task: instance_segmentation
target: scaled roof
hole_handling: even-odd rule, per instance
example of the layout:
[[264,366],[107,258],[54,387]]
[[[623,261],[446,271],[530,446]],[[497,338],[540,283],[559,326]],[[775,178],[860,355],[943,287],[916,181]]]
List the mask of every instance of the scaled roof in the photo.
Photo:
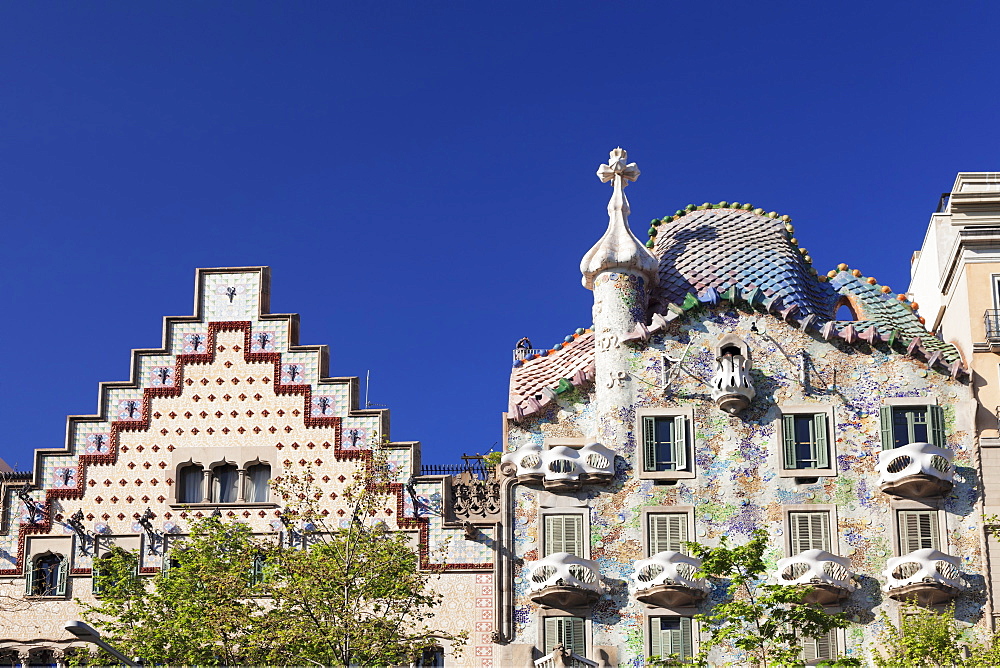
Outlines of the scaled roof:
[[[653,221],[647,245],[659,261],[658,284],[651,289],[647,318],[625,339],[632,343],[643,341],[670,322],[704,306],[726,301],[769,312],[805,331],[813,331],[824,339],[839,338],[850,344],[862,341],[872,345],[880,344],[926,361],[930,368],[937,366],[954,377],[966,373],[957,348],[929,334],[915,311],[916,305],[846,265],[821,276],[812,268],[808,252],[799,246],[789,217],[734,203],[722,202],[716,205],[689,206],[672,216]],[[593,338],[589,333],[528,360],[516,362],[511,376],[509,418],[520,421],[542,412],[557,395],[593,380]],[[856,320],[836,320],[836,311],[844,303],[856,314]]]

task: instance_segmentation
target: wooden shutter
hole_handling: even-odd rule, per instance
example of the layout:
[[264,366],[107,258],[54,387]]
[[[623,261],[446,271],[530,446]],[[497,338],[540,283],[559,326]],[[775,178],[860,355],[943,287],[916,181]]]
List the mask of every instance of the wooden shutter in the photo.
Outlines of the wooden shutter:
[[657,470],[656,463],[656,418],[651,416],[645,416],[642,423],[643,441],[643,470],[649,472]]
[[783,453],[784,467],[787,469],[794,469],[798,468],[795,438],[795,415],[785,415],[782,419]]
[[576,617],[548,617],[544,619],[543,640],[545,654],[551,653],[556,645],[561,643],[566,649],[581,656],[585,656],[585,619]]
[[688,519],[686,513],[657,513],[648,515],[648,533],[649,556],[665,551],[685,552],[688,539]]
[[880,422],[881,432],[882,450],[894,449],[893,428],[892,406],[882,406],[880,409]]
[[822,636],[802,639],[803,661],[807,663],[825,660],[832,660],[835,656],[837,651],[835,630],[831,630]]
[[55,592],[55,596],[65,596],[67,591],[68,576],[70,568],[70,564],[69,557],[64,557],[59,561],[57,573],[57,584]]
[[830,551],[829,513],[822,511],[817,512],[789,512],[790,532],[790,546],[792,555],[798,554],[807,550],[814,549]]
[[671,460],[674,465],[674,470],[682,471],[687,469],[687,448],[686,427],[687,421],[684,416],[677,416],[673,418],[671,434]]
[[583,516],[575,514],[571,515],[545,515],[544,526],[544,550],[546,555],[562,552],[566,552],[583,557]]
[[900,554],[905,555],[917,550],[926,548],[939,549],[939,540],[937,520],[937,511],[899,511],[898,518],[899,522]]
[[822,469],[829,468],[830,464],[830,457],[828,435],[828,422],[826,413],[818,413],[813,416],[812,423],[812,429],[814,456],[816,463],[816,467]]
[[655,617],[650,619],[650,656],[665,657],[675,653],[681,658],[690,658],[693,653],[691,618],[687,617]]
[[932,444],[939,447],[946,447],[946,440],[943,408],[940,406],[932,405],[928,406],[929,420],[929,433]]

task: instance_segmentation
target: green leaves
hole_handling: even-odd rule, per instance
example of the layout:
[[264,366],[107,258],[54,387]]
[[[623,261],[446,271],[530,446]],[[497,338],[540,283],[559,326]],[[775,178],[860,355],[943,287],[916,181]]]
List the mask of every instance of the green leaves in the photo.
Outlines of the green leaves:
[[87,621],[100,629],[112,645],[151,664],[182,665],[266,665],[387,666],[408,664],[425,649],[447,641],[454,648],[462,646],[466,637],[433,630],[429,620],[442,598],[428,586],[433,573],[419,570],[419,557],[406,533],[390,531],[375,519],[395,481],[383,452],[376,447],[372,461],[362,465],[341,496],[351,511],[344,526],[327,526],[317,507],[318,492],[310,473],[288,477],[275,487],[275,496],[287,500],[281,515],[291,530],[305,539],[292,548],[272,534],[255,536],[248,525],[211,516],[191,522],[188,536],[172,540],[168,555],[174,565],[152,577],[136,577],[136,555],[116,549],[103,561],[98,585],[103,595],[93,606],[79,601]]
[[846,627],[847,621],[842,615],[826,613],[822,608],[802,603],[808,590],[799,587],[764,583],[768,569],[764,557],[769,538],[766,532],[757,530],[750,541],[743,545],[731,547],[725,536],[718,547],[709,547],[696,543],[688,543],[692,555],[703,561],[697,575],[715,580],[725,587],[725,599],[712,607],[709,613],[696,616],[708,631],[709,638],[701,643],[698,662],[704,664],[710,651],[716,647],[736,649],[746,653],[749,662],[770,666],[802,665],[803,639],[821,637],[833,629]]

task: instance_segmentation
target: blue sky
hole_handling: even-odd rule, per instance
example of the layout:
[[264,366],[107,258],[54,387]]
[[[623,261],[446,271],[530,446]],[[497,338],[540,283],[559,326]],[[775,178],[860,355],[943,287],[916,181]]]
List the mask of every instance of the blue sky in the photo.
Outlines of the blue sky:
[[6,3],[0,10],[0,213],[6,233],[0,260],[4,288],[0,457],[27,468],[34,448],[62,446],[66,415],[94,412],[98,381],[127,379],[130,348],[159,347],[162,315],[189,315],[195,267],[271,265],[273,311],[301,313],[301,343],[330,345],[332,375],[371,375],[370,400],[392,408],[392,437],[424,442],[424,463],[444,463],[464,452],[485,452],[500,439],[512,345],[523,335],[548,346],[590,320],[591,294],[580,286],[578,261],[605,229],[608,189],[593,174],[610,149],[622,144],[643,173],[629,190],[633,228],[643,240],[649,220],[691,203],[736,199],[793,216],[798,238],[823,272],[843,261],[903,292],[910,262],[940,193],[949,189],[957,171],[1000,170],[998,42],[1000,10],[996,2],[516,3],[53,3]]

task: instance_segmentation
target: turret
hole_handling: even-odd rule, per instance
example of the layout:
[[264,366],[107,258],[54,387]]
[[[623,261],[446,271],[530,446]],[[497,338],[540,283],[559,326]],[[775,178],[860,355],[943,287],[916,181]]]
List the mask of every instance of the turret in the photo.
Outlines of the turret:
[[583,285],[594,292],[593,316],[596,348],[595,365],[596,396],[599,430],[596,440],[613,449],[618,449],[631,425],[622,424],[619,411],[632,404],[634,397],[628,362],[633,353],[624,342],[626,335],[645,318],[648,289],[657,279],[658,262],[628,227],[629,204],[623,190],[627,184],[636,180],[640,173],[635,163],[627,163],[627,152],[619,147],[611,151],[608,163],[600,166],[596,175],[604,182],[612,182],[613,192],[608,207],[609,223],[606,231],[599,241],[586,253],[581,262]]

